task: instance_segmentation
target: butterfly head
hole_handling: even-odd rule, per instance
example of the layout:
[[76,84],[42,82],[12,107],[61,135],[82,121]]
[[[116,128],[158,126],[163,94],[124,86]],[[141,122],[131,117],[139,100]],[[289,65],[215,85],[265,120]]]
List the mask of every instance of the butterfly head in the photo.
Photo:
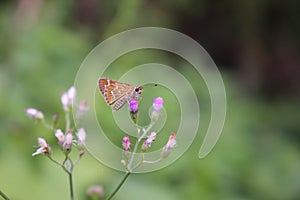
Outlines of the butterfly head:
[[139,86],[141,87],[136,87],[135,90],[136,95],[137,94],[141,94],[143,91],[143,87]]

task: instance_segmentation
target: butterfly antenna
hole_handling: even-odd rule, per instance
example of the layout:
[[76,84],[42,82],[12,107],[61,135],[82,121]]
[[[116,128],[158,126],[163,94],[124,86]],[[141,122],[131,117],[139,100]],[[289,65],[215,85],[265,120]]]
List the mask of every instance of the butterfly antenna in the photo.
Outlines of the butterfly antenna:
[[144,85],[143,84],[143,88],[147,87],[151,87],[155,86],[155,87],[159,85],[155,83],[154,84],[152,83],[148,83]]

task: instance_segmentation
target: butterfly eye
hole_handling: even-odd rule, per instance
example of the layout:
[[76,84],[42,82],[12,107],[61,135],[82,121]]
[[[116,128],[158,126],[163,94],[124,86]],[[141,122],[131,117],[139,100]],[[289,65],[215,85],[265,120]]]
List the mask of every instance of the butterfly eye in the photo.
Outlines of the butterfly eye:
[[135,91],[135,92],[139,92],[140,88],[136,88]]

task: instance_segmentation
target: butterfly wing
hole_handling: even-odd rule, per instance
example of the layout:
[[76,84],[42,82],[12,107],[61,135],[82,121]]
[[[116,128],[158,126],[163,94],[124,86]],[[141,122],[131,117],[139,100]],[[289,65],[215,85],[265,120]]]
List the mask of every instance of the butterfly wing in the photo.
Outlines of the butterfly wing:
[[123,83],[119,82],[105,78],[101,78],[99,81],[99,86],[100,90],[108,105],[112,105],[115,104],[114,106],[114,110],[117,110],[121,108],[127,101],[130,97],[131,92],[134,90],[134,86],[129,85],[131,84]]
[[127,102],[128,101],[128,97],[126,96],[124,96],[119,99],[115,101],[113,110],[116,111],[123,107]]

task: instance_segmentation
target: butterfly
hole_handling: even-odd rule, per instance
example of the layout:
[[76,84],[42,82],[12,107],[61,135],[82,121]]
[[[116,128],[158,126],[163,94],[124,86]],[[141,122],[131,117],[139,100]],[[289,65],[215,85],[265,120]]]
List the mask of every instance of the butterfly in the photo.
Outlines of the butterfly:
[[116,111],[123,107],[124,105],[132,100],[138,100],[139,95],[142,93],[143,89],[141,86],[135,86],[125,83],[120,82],[106,78],[100,78],[98,82],[100,91],[108,105],[113,106],[113,110]]

